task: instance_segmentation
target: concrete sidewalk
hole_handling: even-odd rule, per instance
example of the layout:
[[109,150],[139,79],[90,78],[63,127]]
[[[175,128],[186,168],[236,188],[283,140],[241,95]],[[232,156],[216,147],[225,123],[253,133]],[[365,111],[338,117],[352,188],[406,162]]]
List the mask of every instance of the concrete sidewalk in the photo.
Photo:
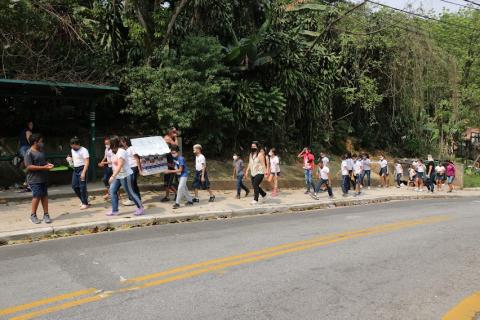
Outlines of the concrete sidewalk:
[[[391,187],[387,189],[377,189],[367,190],[359,197],[342,197],[340,190],[334,188],[335,199],[329,200],[326,193],[320,194],[320,200],[315,200],[298,189],[283,189],[279,196],[274,198],[268,196],[264,203],[254,206],[250,205],[252,198],[235,199],[235,191],[217,191],[215,203],[208,203],[207,192],[201,192],[200,203],[190,207],[182,207],[176,211],[172,209],[173,201],[166,203],[160,202],[164,192],[152,191],[142,192],[145,209],[145,216],[137,217],[133,215],[135,207],[121,207],[119,217],[109,217],[104,214],[110,209],[110,203],[103,200],[102,196],[91,196],[91,208],[84,211],[79,210],[79,200],[74,197],[54,199],[50,201],[50,213],[53,223],[49,225],[43,223],[38,225],[32,224],[29,219],[30,213],[30,203],[20,199],[12,199],[0,205],[0,244],[6,244],[18,241],[28,241],[53,238],[74,234],[83,234],[135,227],[188,221],[229,218],[261,214],[268,214],[300,211],[385,202],[389,201],[440,198],[480,196],[480,191],[456,191],[452,193],[441,191],[433,194],[429,193]],[[43,212],[40,207],[38,215],[40,219]]]

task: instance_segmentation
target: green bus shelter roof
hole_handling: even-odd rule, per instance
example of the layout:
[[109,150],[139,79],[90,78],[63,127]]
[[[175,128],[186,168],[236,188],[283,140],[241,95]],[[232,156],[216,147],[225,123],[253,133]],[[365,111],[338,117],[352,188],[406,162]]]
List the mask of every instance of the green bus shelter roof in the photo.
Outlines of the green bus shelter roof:
[[62,98],[70,98],[87,100],[113,93],[118,92],[119,88],[115,86],[96,85],[84,83],[70,83],[46,81],[30,80],[0,79],[0,96],[20,96]]

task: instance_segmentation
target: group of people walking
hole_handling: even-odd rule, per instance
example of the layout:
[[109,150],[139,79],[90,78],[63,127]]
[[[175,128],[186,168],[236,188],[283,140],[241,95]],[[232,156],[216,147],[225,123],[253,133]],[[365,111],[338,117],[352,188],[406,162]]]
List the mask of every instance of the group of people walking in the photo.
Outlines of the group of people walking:
[[[145,210],[138,185],[138,178],[142,171],[142,163],[129,138],[114,135],[104,139],[105,153],[98,166],[104,169],[103,182],[106,188],[104,199],[111,202],[111,209],[106,213],[109,217],[119,215],[119,189],[124,188],[127,198],[122,204],[126,206],[136,206],[135,215],[143,215]],[[173,209],[179,208],[183,199],[188,207],[199,202],[199,190],[208,191],[208,202],[215,202],[215,196],[210,187],[206,158],[201,144],[195,144],[192,151],[195,158],[195,168],[193,184],[193,196],[189,193],[188,184],[189,170],[186,159],[180,152],[177,129],[171,128],[163,138],[171,150],[166,156],[167,168],[164,172],[165,195],[161,202],[171,201],[170,196],[174,195]],[[276,148],[266,149],[257,141],[252,141],[246,165],[238,152],[233,155],[233,176],[236,182],[236,197],[240,200],[242,189],[248,197],[250,191],[244,182],[246,178],[250,179],[253,190],[252,205],[256,205],[267,197],[267,192],[260,186],[265,179],[270,186],[272,198],[279,194],[278,184],[281,173],[279,157]],[[28,137],[29,149],[22,145],[25,166],[27,170],[27,182],[32,192],[32,200],[31,221],[36,224],[42,222],[37,216],[38,205],[42,204],[44,213],[43,222],[51,223],[48,208],[47,174],[54,166],[46,161],[44,150],[44,138],[39,134],[24,130]],[[396,187],[413,186],[416,191],[422,191],[424,186],[433,193],[436,185],[439,190],[446,181],[450,192],[453,190],[453,182],[455,178],[455,167],[451,161],[436,164],[430,156],[426,166],[421,159],[412,162],[408,170],[408,181],[403,180],[404,175],[403,166],[397,159],[394,163]],[[370,189],[372,166],[377,165],[381,183],[380,187],[388,187],[389,168],[387,159],[382,155],[375,164],[370,160],[370,156],[366,153],[359,155],[347,153],[342,158],[340,169],[342,195],[347,196],[352,189],[355,196],[361,195],[363,187]],[[319,193],[326,191],[330,199],[334,197],[332,187],[332,175],[329,158],[322,151],[316,164],[314,153],[306,146],[297,156],[302,159],[306,188],[305,193],[319,200]],[[86,210],[90,208],[87,186],[87,174],[91,164],[89,152],[81,143],[80,139],[75,137],[70,140],[71,150],[66,160],[73,169],[72,178],[72,189],[80,201],[80,210]]]

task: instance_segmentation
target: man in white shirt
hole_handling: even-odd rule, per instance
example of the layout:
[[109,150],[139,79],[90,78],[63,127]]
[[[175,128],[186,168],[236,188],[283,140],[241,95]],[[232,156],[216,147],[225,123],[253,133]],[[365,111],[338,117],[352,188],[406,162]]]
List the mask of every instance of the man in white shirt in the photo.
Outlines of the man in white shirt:
[[357,154],[353,156],[354,161],[353,168],[353,172],[355,179],[355,196],[359,196],[361,192],[360,189],[362,181],[363,173],[363,161],[361,158],[357,158]]
[[321,152],[320,154],[320,158],[322,162],[325,167],[329,167],[329,159],[324,152]]
[[202,147],[199,143],[193,146],[193,152],[196,158],[195,169],[195,175],[194,180],[192,185],[194,189],[195,198],[194,196],[193,201],[199,203],[198,192],[199,189],[203,190],[207,190],[209,194],[209,202],[215,202],[215,196],[210,188],[210,184],[207,171],[206,160],[205,156],[202,153]]
[[342,182],[342,192],[344,197],[346,197],[348,194],[350,182],[350,176],[348,168],[348,163],[347,158],[348,160],[348,156],[346,153],[342,158],[341,166]]
[[330,170],[328,166],[325,166],[323,161],[318,162],[317,176],[319,179],[318,183],[317,183],[315,191],[314,198],[318,199],[318,194],[320,191],[322,186],[325,185],[326,188],[330,199],[333,199],[333,193],[332,189],[331,184]]
[[89,208],[87,188],[87,174],[90,163],[89,153],[87,149],[82,146],[78,137],[75,137],[70,140],[71,150],[71,156],[67,157],[68,162],[72,164],[74,169],[72,177],[72,188],[77,196],[81,201],[80,209],[83,210]]

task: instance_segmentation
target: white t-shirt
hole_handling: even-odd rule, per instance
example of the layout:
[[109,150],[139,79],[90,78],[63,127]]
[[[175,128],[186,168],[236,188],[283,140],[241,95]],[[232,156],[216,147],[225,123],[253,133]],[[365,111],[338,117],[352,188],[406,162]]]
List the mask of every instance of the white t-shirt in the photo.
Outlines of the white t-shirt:
[[345,160],[347,161],[347,167],[349,171],[353,170],[353,166],[354,164],[353,159],[349,159]]
[[341,171],[342,175],[349,175],[348,165],[348,161],[346,160],[342,160],[341,167]]
[[133,173],[132,169],[130,167],[128,159],[128,155],[127,151],[122,148],[119,148],[116,153],[117,154],[113,154],[112,161],[113,170],[114,172],[118,169],[119,165],[120,159],[123,159],[123,165],[120,171],[116,177],[116,178],[121,179],[125,178]]
[[363,164],[362,160],[356,160],[354,163],[353,170],[355,175],[359,175],[362,174],[363,168]]
[[280,171],[279,161],[279,157],[277,156],[272,156],[274,157],[270,157],[270,167],[271,173],[279,173]]
[[203,170],[203,167],[206,166],[206,159],[204,155],[202,154],[196,156],[196,160],[195,167],[196,171],[200,171]]
[[383,168],[387,167],[388,163],[386,159],[382,159],[384,160],[380,160],[379,163],[380,167]]
[[443,165],[441,166],[437,166],[435,169],[435,170],[438,174],[443,175],[445,173],[446,169]]
[[413,160],[412,165],[415,170],[417,170],[417,169],[419,162],[418,161],[414,161]]
[[395,170],[396,174],[403,174],[403,168],[401,164],[396,164],[395,166]]
[[73,149],[71,149],[72,156],[73,162],[74,167],[80,167],[85,165],[86,161],[89,157],[89,153],[87,149],[84,147],[80,147],[77,152]]
[[328,180],[329,178],[328,174],[329,174],[330,171],[328,167],[326,166],[325,166],[321,169],[320,170],[320,178],[323,180]]
[[132,168],[138,167],[137,162],[135,155],[137,155],[137,153],[131,145],[126,151],[128,155],[128,158],[129,166]]
[[426,168],[424,164],[422,163],[418,163],[417,168],[417,172],[422,173],[424,173]]
[[329,158],[325,156],[326,157],[324,157],[321,159],[323,163],[324,167],[328,167],[329,165]]
[[111,149],[109,148],[105,148],[105,151],[104,156],[106,159],[108,163],[108,167],[112,168],[112,159],[113,153]]
[[371,160],[368,158],[367,158],[363,160],[364,170],[368,171],[371,170]]

